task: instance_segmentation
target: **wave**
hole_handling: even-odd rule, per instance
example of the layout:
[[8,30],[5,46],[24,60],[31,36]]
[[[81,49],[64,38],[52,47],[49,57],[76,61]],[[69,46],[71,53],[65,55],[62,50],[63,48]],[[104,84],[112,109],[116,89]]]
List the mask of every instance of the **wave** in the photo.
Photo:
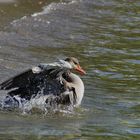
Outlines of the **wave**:
[[71,0],[73,1],[65,2],[55,3],[53,2],[50,4],[44,7],[43,6],[43,11],[36,13],[32,14],[32,17],[36,17],[35,16],[47,14],[60,8],[64,8],[63,7],[71,4],[76,3],[79,1],[77,0]]

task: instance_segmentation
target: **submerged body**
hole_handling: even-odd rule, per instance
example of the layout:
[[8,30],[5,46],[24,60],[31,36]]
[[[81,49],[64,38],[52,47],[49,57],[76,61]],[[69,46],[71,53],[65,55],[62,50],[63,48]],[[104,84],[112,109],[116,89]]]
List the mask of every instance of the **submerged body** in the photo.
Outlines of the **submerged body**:
[[25,101],[27,100],[29,101],[33,99],[36,99],[36,97],[42,98],[42,96],[45,100],[44,103],[48,103],[50,104],[54,103],[58,104],[67,105],[79,106],[81,103],[84,93],[84,85],[82,81],[79,76],[71,72],[72,69],[77,69],[80,73],[85,74],[84,70],[81,68],[77,59],[72,57],[73,58],[68,58],[64,60],[61,60],[58,62],[53,63],[49,64],[41,64],[38,66],[28,70],[4,82],[0,84],[0,88],[1,90],[5,90],[7,91],[7,95],[5,99],[5,102],[16,102],[16,106],[18,106],[17,103],[19,99],[20,99],[21,103],[18,103],[19,105]]

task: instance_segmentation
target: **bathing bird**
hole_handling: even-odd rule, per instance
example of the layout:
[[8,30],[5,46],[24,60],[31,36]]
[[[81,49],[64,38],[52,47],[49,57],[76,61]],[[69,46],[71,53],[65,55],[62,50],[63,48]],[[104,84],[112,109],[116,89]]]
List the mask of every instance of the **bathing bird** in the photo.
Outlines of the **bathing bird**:
[[[79,76],[74,73],[76,70],[79,74],[83,75],[87,73],[82,69],[82,68],[79,63],[78,59],[74,57],[69,57],[63,60],[62,59],[56,62],[45,64],[47,63],[42,63],[27,70],[5,81],[0,84],[0,90],[4,90],[7,91],[8,100],[12,98],[17,101],[17,97],[26,100],[30,100],[34,98],[39,95],[40,96],[48,96],[48,94],[51,98],[51,102],[54,102],[58,104],[67,105],[79,106],[81,103],[84,93],[84,86],[83,82]],[[48,100],[47,97],[45,103],[49,101]]]

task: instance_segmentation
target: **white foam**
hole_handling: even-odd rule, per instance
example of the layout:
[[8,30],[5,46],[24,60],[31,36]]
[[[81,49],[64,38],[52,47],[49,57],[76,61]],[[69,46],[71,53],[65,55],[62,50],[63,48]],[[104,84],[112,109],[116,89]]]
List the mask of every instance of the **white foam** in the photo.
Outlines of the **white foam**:
[[19,19],[13,20],[11,23],[11,24],[16,26],[16,23],[22,20],[24,20],[28,17],[26,16],[24,16]]
[[43,11],[36,13],[33,14],[32,17],[35,17],[39,15],[42,15],[50,13],[52,11],[56,10],[58,6],[58,4],[56,3],[53,3],[49,4],[49,5],[44,7],[43,10]]
[[[37,18],[39,17],[37,16],[44,15],[48,14],[56,10],[61,8],[62,7],[66,7],[68,5],[76,3],[82,1],[80,0],[71,0],[68,2],[63,2],[57,3],[53,2],[50,4],[46,6],[44,6],[42,11],[40,12],[35,13],[30,16],[34,18],[34,22],[35,21],[43,22],[41,18]],[[29,16],[30,17],[26,16],[23,16],[22,18],[14,20],[11,22],[12,25],[17,26],[16,23],[21,22],[21,21],[26,19],[31,17]],[[46,21],[46,20],[44,21],[48,24],[50,24],[50,21]]]
[[[68,114],[72,114],[74,107],[72,106],[65,106],[59,105],[56,103],[55,102],[51,103],[52,100],[56,98],[55,96],[51,95],[37,95],[37,96],[33,98],[29,101],[26,102],[22,107],[23,108],[19,108],[22,110],[23,114],[27,114],[28,113],[34,109],[35,109],[39,110],[38,109],[43,112],[45,113],[43,114],[47,114],[51,112],[51,113],[55,113],[58,112]],[[49,102],[47,103],[46,104],[46,99]]]
[[[77,0],[73,0],[67,3],[65,2],[56,3],[52,2],[52,3],[48,5],[43,8],[43,11],[36,13],[33,14],[32,17],[37,17],[35,16],[47,14],[58,9],[62,6],[64,6],[76,3],[77,2],[79,2]],[[80,1],[81,0],[79,0],[79,1]]]

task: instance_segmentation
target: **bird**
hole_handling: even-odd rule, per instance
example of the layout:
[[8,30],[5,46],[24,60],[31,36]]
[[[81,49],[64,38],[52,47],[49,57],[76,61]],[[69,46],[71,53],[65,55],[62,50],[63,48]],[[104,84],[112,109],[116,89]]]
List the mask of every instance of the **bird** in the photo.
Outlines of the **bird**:
[[74,57],[68,57],[64,59],[60,59],[59,61],[51,63],[42,63],[27,70],[5,81],[0,84],[0,90],[8,91],[7,92],[7,94],[5,102],[9,103],[10,102],[14,100],[14,101],[18,102],[18,98],[23,99],[29,101],[34,98],[35,98],[39,95],[40,96],[48,96],[48,94],[50,98],[46,98],[45,103],[53,103],[65,105],[72,105],[76,107],[80,105],[84,95],[84,84],[80,77],[73,72],[76,71],[81,75],[85,75],[86,74],[85,70],[83,70],[79,63],[78,59]]

